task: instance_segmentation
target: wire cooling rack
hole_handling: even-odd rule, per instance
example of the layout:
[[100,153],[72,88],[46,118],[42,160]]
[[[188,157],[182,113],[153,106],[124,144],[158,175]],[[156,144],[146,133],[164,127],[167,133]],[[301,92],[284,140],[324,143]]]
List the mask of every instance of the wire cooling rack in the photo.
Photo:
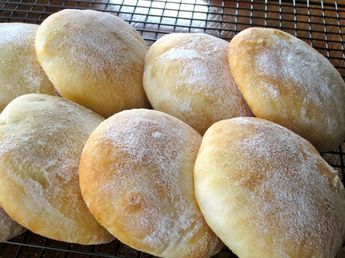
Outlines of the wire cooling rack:
[[[165,34],[175,32],[204,32],[228,40],[241,30],[251,26],[257,26],[277,28],[288,32],[306,41],[328,58],[345,78],[345,54],[344,50],[345,16],[345,4],[344,0],[334,1],[311,1],[307,0],[273,1],[256,1],[252,0],[242,1],[231,1],[173,0],[169,1],[159,0],[152,1],[144,0],[80,0],[76,1],[60,0],[0,0],[0,22],[15,22],[40,23],[51,14],[65,8],[90,9],[108,12],[121,17],[134,26],[142,35],[147,42],[151,44]],[[147,258],[151,256],[134,250],[116,241],[106,245],[92,246],[84,246],[68,244],[43,238],[32,233],[28,232],[12,240],[0,245],[0,257],[51,257],[55,258],[78,257],[136,257]],[[345,143],[336,150],[322,154],[325,158],[344,178],[345,168]],[[225,248],[217,257],[222,258],[229,257],[237,257]]]

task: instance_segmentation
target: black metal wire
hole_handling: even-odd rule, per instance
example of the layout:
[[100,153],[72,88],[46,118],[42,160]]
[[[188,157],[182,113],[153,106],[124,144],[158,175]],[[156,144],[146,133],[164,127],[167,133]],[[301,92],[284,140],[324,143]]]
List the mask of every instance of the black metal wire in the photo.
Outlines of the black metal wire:
[[[282,29],[295,35],[309,43],[327,57],[335,66],[344,78],[345,74],[345,34],[345,5],[342,1],[302,0],[240,0],[226,1],[196,0],[192,1],[162,0],[149,1],[145,0],[0,0],[0,22],[17,22],[40,23],[48,16],[53,13],[66,8],[83,9],[92,9],[111,13],[122,17],[136,28],[142,35],[146,41],[150,44],[166,33],[177,32],[202,32],[211,34],[227,40],[243,29],[252,26],[261,26]],[[0,257],[137,257],[146,258],[151,256],[133,250],[116,240],[107,245],[95,246],[88,247],[68,244],[42,238],[28,231],[21,236],[0,245]],[[322,154],[332,166],[340,171],[345,179],[345,154],[345,144],[334,151]],[[224,249],[219,257],[235,257],[229,250]]]

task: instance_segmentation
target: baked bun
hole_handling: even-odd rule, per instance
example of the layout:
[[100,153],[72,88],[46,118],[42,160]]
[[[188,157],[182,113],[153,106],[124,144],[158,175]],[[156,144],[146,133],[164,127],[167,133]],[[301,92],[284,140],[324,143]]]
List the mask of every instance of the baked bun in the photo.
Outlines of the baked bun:
[[62,96],[88,108],[106,117],[124,109],[147,106],[148,102],[142,86],[144,59],[147,49],[145,42],[137,31],[120,18],[110,14],[89,10],[72,10],[66,9],[53,14],[44,21],[37,31],[35,45],[39,62],[58,91]]
[[201,136],[185,123],[171,116],[158,111],[139,109],[134,109],[116,114],[100,124],[87,141],[82,153],[79,170],[81,191],[87,206],[98,221],[122,242],[134,248],[157,256],[178,258],[183,257],[190,258],[208,257],[216,253],[221,245],[218,239],[206,224],[196,203],[193,186],[193,166],[201,140]]
[[112,236],[96,222],[84,203],[80,192],[78,176],[78,166],[82,149],[89,135],[103,119],[98,115],[87,109],[64,99],[43,94],[28,94],[17,98],[10,103],[0,115],[0,203],[10,217],[31,231],[45,237],[67,242],[83,244],[97,244],[112,241]]
[[284,126],[308,140],[320,151],[332,150],[339,146],[345,138],[345,84],[340,74],[327,59],[307,44],[287,33],[275,29],[257,28],[250,28],[239,33],[231,41],[229,47],[229,61],[232,74],[240,90],[255,116],[266,119]]
[[19,235],[25,231],[25,228],[24,228],[11,219],[1,207],[0,210],[0,242],[6,241]]
[[202,134],[215,122],[224,119],[239,116],[251,116],[252,114],[237,87],[231,75],[229,65],[227,54],[228,50],[228,42],[210,35],[195,33],[177,33],[165,35],[153,44],[146,55],[143,82],[145,91],[153,108],[170,114],[182,120],[187,123]]
[[236,118],[218,122],[211,126],[205,134],[196,161],[194,171],[196,197],[207,223],[226,245],[241,258],[279,258],[284,257],[313,258],[328,258],[335,257],[344,240],[345,234],[345,191],[336,171],[325,162],[317,151],[310,143],[291,131],[276,124],[258,118]]
[[39,26],[34,24],[14,23],[0,23],[0,104],[0,112],[4,109],[7,104],[17,97],[29,93],[43,93],[55,95],[55,89],[39,64],[36,55],[34,45],[35,34]]

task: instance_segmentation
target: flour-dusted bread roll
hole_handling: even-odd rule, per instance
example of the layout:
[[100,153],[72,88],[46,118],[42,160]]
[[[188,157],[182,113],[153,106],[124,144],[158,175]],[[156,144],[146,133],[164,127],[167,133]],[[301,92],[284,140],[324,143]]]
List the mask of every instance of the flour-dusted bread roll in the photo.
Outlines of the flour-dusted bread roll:
[[36,36],[35,45],[39,62],[58,91],[62,96],[89,108],[94,111],[106,117],[124,109],[147,106],[148,102],[143,89],[142,80],[144,60],[147,49],[145,42],[136,30],[120,18],[110,14],[89,10],[70,10],[66,9],[55,13],[47,18],[38,29]]
[[131,247],[157,256],[178,258],[185,257],[191,258],[208,257],[216,253],[221,245],[218,239],[206,224],[196,203],[193,186],[193,166],[201,140],[201,136],[185,123],[171,116],[158,111],[142,109],[134,109],[116,114],[100,124],[87,141],[81,157],[79,174],[80,180],[81,192],[88,207],[97,220],[118,239]]
[[39,25],[19,23],[0,23],[0,112],[4,109],[7,104],[17,97],[29,93],[43,93],[55,95],[55,90],[53,86],[46,75],[38,62],[35,51],[34,44],[35,35]]
[[325,162],[317,151],[310,143],[291,131],[276,124],[258,118],[235,118],[218,122],[210,127],[205,134],[197,158],[194,171],[196,197],[207,223],[226,245],[241,258],[330,258],[335,257],[344,240],[345,234],[345,191],[336,171]]
[[340,74],[325,57],[304,42],[287,33],[275,29],[251,28],[241,32],[232,39],[229,46],[229,59],[231,72],[240,90],[255,116],[269,120],[284,126],[295,132],[311,142],[319,151],[331,150],[339,146],[345,138],[345,84]]
[[6,241],[19,235],[25,231],[25,228],[24,228],[11,219],[7,214],[1,207],[0,209],[0,242]]
[[239,116],[251,116],[252,114],[249,108],[245,102],[232,77],[230,71],[228,57],[228,43],[224,40],[206,34],[192,33],[177,33],[163,36],[151,46],[146,56],[143,81],[145,91],[153,108],[170,114],[184,121],[202,134],[215,122],[224,119]]
[[103,119],[95,113],[83,107],[61,98],[42,94],[28,94],[17,98],[10,103],[0,115],[0,203],[9,216],[22,225],[33,232],[52,239],[74,243],[87,244],[97,244],[111,241],[112,237],[105,229],[100,226],[90,213],[83,200],[80,192],[78,174],[78,167],[82,149],[89,135]]

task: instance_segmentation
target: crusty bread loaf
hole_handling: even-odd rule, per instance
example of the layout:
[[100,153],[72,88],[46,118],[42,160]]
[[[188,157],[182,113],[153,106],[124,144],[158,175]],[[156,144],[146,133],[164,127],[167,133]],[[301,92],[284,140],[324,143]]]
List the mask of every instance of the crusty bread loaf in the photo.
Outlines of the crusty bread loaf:
[[158,111],[139,109],[133,109],[116,114],[100,124],[87,141],[82,154],[79,171],[81,191],[87,205],[96,219],[118,239],[133,248],[158,256],[176,258],[194,258],[209,257],[219,251],[220,242],[206,224],[196,203],[193,186],[193,166],[201,140],[201,136],[189,126],[176,118]]
[[147,46],[138,32],[128,24],[120,18],[110,14],[89,10],[72,10],[66,9],[50,15],[40,26],[36,35],[35,46],[39,62],[58,91],[62,96],[88,108],[106,117],[124,109],[149,106],[142,85],[142,80],[144,61]]
[[231,75],[229,66],[228,55],[228,42],[210,35],[197,33],[176,33],[166,35],[161,38],[152,45],[146,55],[143,81],[145,90],[150,102],[154,109],[168,113],[184,121],[202,134],[215,122],[224,119],[240,116],[251,116],[252,114],[249,108],[238,89]]
[[56,94],[54,88],[38,62],[34,46],[35,35],[39,25],[19,23],[0,23],[0,112],[4,109],[7,104],[17,97],[29,93],[44,93],[54,95]]
[[275,29],[251,28],[238,33],[231,41],[229,47],[229,59],[231,72],[240,90],[255,116],[269,120],[284,126],[295,132],[311,142],[319,151],[333,150],[341,144],[345,138],[345,84],[340,74],[327,59],[304,42],[287,33]]
[[90,133],[103,119],[95,113],[85,108],[59,97],[42,94],[29,94],[18,97],[9,104],[0,115],[0,203],[9,216],[19,223],[33,232],[52,239],[74,243],[87,244],[97,244],[112,241],[112,237],[105,229],[100,226],[90,213],[83,200],[80,192],[78,176],[78,166],[82,149]]
[[196,197],[207,223],[226,245],[241,258],[278,258],[287,257],[310,258],[328,258],[335,257],[344,240],[345,234],[345,191],[336,171],[325,162],[315,148],[307,141],[291,131],[276,124],[258,118],[234,118],[216,123],[209,128],[205,134],[196,161],[194,171]]

